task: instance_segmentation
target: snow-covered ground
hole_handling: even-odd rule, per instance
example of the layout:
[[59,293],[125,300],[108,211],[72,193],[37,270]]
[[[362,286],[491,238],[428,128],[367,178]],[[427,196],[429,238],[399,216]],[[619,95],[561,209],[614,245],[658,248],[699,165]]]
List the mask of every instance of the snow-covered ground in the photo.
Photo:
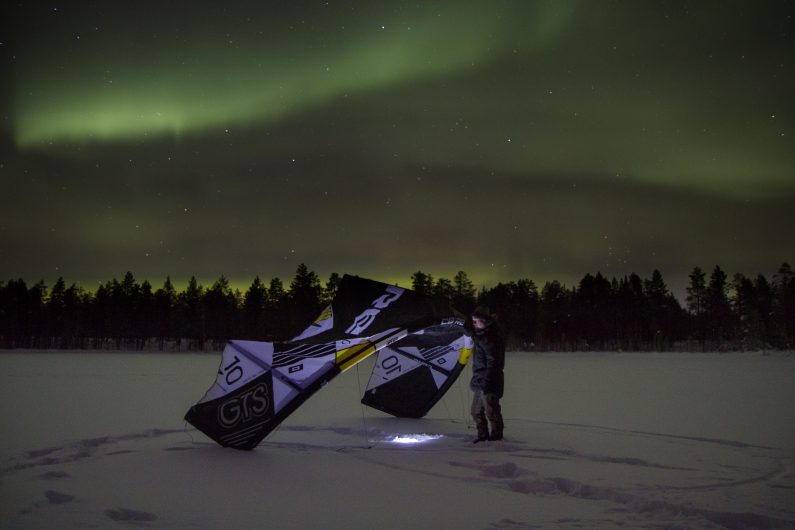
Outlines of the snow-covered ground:
[[[332,381],[251,452],[222,449],[181,419],[212,382],[221,356],[207,354],[42,353],[0,353],[0,528],[315,528],[338,529],[410,528],[503,529],[538,528],[795,528],[795,356],[786,354],[510,354],[506,365],[505,441],[474,445],[468,407],[467,372],[425,420],[396,419],[359,405],[371,366],[367,361]],[[423,436],[425,443],[401,444],[391,440]]]

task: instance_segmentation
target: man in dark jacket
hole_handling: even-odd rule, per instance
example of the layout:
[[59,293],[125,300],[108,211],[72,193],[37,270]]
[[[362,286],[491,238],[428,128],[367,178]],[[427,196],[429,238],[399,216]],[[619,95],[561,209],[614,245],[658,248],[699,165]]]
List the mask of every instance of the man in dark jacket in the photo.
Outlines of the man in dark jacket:
[[472,378],[469,386],[474,393],[471,409],[471,414],[477,427],[477,437],[474,443],[490,440],[502,440],[504,426],[500,403],[504,390],[504,370],[505,347],[504,340],[498,326],[487,307],[477,307],[471,318],[472,326],[469,330],[474,343],[472,358]]

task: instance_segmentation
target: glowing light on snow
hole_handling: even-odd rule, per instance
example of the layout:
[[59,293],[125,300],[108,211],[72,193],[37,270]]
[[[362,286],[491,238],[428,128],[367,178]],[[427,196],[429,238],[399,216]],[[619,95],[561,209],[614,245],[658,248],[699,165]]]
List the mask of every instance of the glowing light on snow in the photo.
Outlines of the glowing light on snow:
[[443,438],[443,435],[414,434],[403,434],[401,435],[395,435],[387,440],[393,443],[402,444],[418,444]]

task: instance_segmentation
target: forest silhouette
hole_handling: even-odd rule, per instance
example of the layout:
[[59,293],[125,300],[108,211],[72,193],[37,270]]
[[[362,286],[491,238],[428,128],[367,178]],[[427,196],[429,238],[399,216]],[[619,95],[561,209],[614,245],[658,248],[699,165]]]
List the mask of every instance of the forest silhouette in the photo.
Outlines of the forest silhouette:
[[[697,266],[690,274],[684,305],[671,293],[658,269],[646,280],[635,274],[609,279],[600,274],[586,274],[576,286],[568,287],[555,280],[546,282],[541,289],[530,279],[521,279],[477,290],[463,270],[449,280],[418,271],[411,276],[411,288],[419,293],[445,300],[465,317],[478,305],[488,305],[508,338],[508,349],[522,351],[711,351],[793,349],[795,345],[795,276],[789,264],[783,263],[771,281],[761,274],[752,279],[738,273],[731,278],[717,265],[709,275]],[[265,283],[257,276],[245,292],[234,289],[223,275],[207,288],[192,277],[184,290],[178,292],[168,277],[160,288],[154,289],[148,280],[139,283],[131,272],[102,284],[93,292],[59,278],[50,289],[41,281],[29,286],[23,278],[0,283],[0,348],[177,351],[220,350],[228,339],[287,341],[304,329],[334,296],[342,276],[333,272],[325,283],[303,263],[287,287],[278,276]]]

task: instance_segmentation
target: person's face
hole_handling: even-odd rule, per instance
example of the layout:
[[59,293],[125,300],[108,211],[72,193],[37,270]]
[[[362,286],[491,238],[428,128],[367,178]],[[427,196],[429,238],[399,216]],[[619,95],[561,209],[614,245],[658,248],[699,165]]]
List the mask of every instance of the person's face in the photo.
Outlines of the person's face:
[[486,323],[485,319],[475,316],[473,316],[472,319],[473,325],[475,329],[483,329],[486,327]]

